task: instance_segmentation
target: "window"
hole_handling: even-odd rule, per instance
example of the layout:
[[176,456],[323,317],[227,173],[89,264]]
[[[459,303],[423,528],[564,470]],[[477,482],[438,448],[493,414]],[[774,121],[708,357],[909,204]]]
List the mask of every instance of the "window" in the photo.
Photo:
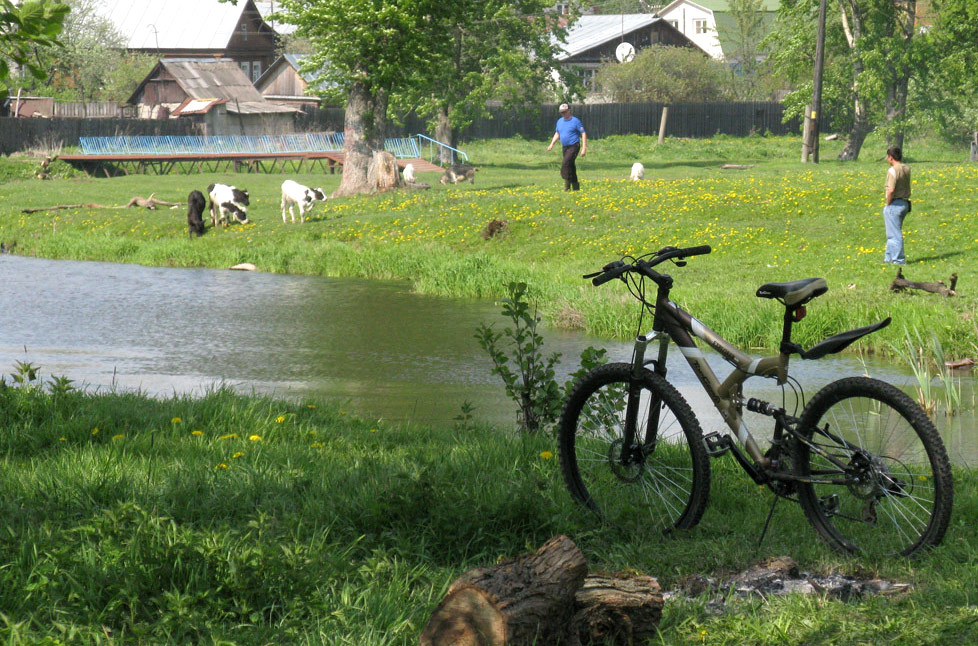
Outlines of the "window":
[[703,19],[699,19],[694,21],[693,19],[694,33],[699,34],[703,34],[709,31],[707,24],[707,20]]
[[243,40],[247,40],[248,36],[248,26],[247,22],[242,22],[240,26],[240,31],[242,35]]
[[570,11],[570,7],[569,3],[557,3],[554,7],[555,12],[561,15],[567,15]]
[[577,75],[581,78],[587,91],[591,92],[596,91],[595,77],[597,73],[597,69],[585,68],[577,68],[575,71]]
[[679,28],[679,21],[677,20],[668,20],[668,23],[674,28],[678,30]]
[[251,72],[251,66],[250,62],[244,61],[239,63],[240,67],[246,76],[250,78]]
[[262,66],[260,61],[254,61],[252,64],[252,83],[257,82],[261,75]]

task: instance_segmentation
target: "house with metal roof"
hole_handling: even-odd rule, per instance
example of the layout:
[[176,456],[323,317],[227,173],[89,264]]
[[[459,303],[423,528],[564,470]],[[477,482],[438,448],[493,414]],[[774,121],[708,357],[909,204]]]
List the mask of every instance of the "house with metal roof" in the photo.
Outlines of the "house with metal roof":
[[160,58],[223,58],[233,60],[251,82],[255,82],[277,57],[279,34],[289,30],[285,24],[280,32],[264,21],[264,16],[273,13],[277,3],[241,0],[236,5],[215,0],[94,0],[98,12],[112,22],[118,31],[127,38],[126,48],[130,51],[154,55]]
[[593,79],[597,71],[603,64],[616,60],[616,50],[624,43],[630,44],[632,53],[653,45],[688,47],[697,47],[696,43],[659,16],[648,14],[618,14],[614,15],[585,15],[578,18],[568,28],[566,42],[560,45],[563,51],[557,57],[563,68],[571,70],[581,76],[589,89],[593,89]]
[[294,117],[298,110],[293,107],[278,105],[266,101],[235,62],[227,59],[162,59],[133,92],[128,102],[136,107],[140,118],[189,118],[199,125],[200,135],[265,135],[290,133],[294,131]]
[[[736,21],[727,0],[675,0],[658,11],[657,15],[668,22],[714,58],[720,60],[729,60],[736,49]],[[763,27],[765,35],[773,28],[780,0],[761,0]]]
[[301,54],[283,54],[271,64],[255,83],[256,89],[270,102],[283,105],[289,105],[301,108],[305,106],[317,107],[320,103],[320,97],[307,94],[307,89],[315,80],[315,74],[307,72],[301,72],[300,67],[306,56]]

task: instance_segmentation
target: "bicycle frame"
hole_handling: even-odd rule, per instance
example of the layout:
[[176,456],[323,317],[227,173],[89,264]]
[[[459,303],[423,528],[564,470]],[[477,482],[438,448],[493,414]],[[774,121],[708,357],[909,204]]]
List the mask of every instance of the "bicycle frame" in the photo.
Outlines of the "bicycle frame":
[[[652,331],[636,338],[633,362],[637,370],[645,364],[645,352],[648,345],[657,339],[659,343],[657,358],[654,362],[654,372],[666,377],[666,360],[670,340],[675,342],[727,425],[740,443],[758,466],[768,466],[770,462],[747,427],[742,416],[743,401],[742,386],[747,379],[757,376],[777,379],[779,386],[787,382],[789,355],[784,353],[764,358],[754,358],[741,351],[668,298],[668,288],[660,287],[656,302]],[[722,383],[706,360],[702,350],[696,344],[692,337],[701,339],[735,367]]]

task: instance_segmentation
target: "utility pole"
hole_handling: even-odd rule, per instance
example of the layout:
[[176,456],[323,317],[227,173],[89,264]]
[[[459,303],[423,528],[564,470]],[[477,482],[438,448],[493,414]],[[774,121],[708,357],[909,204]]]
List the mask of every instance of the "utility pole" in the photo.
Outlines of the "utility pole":
[[826,12],[826,0],[820,0],[816,42],[816,47],[814,68],[813,93],[811,119],[811,130],[809,134],[808,142],[814,163],[819,163],[819,147],[822,95],[822,86],[824,55]]

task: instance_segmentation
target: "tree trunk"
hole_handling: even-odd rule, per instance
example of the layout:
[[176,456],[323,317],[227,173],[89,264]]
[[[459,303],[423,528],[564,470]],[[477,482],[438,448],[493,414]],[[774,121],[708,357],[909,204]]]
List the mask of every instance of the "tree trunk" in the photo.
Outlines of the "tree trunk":
[[[434,138],[438,141],[452,147],[456,147],[449,119],[448,106],[441,106],[435,116],[435,123]],[[452,151],[440,147],[440,164],[445,167],[450,166],[453,162]]]
[[895,65],[891,66],[892,80],[887,94],[886,113],[887,123],[891,125],[891,136],[888,144],[902,148],[904,143],[904,125],[911,72],[909,61],[915,26],[916,0],[903,0],[902,4],[896,4],[893,9],[896,13],[894,24],[902,41],[902,48],[898,53]]
[[364,81],[355,81],[350,90],[344,124],[344,154],[343,173],[340,185],[331,197],[335,197],[375,192],[379,187],[370,183],[371,164],[378,162],[373,152],[383,151],[386,127],[387,96],[384,90],[372,90]]
[[374,151],[368,170],[367,184],[371,186],[378,192],[384,192],[399,187],[403,183],[399,173],[398,166],[394,155],[386,151]]
[[572,644],[572,624],[575,595],[584,582],[587,572],[586,558],[567,536],[559,536],[550,540],[535,553],[503,562],[493,567],[476,569],[464,574],[452,583],[446,596],[433,613],[420,639],[420,646],[529,646],[533,644]]
[[872,130],[869,119],[867,102],[862,94],[862,89],[859,79],[864,70],[861,49],[861,41],[863,29],[863,16],[856,0],[840,0],[841,15],[842,25],[847,42],[850,48],[853,65],[853,79],[852,90],[854,105],[854,120],[845,146],[837,158],[841,161],[856,161],[866,137]]
[[663,599],[660,586],[654,578],[643,575],[617,573],[613,574],[590,574],[575,597],[576,612],[573,623],[580,644],[618,644],[625,645],[642,644],[655,637],[662,613]]

